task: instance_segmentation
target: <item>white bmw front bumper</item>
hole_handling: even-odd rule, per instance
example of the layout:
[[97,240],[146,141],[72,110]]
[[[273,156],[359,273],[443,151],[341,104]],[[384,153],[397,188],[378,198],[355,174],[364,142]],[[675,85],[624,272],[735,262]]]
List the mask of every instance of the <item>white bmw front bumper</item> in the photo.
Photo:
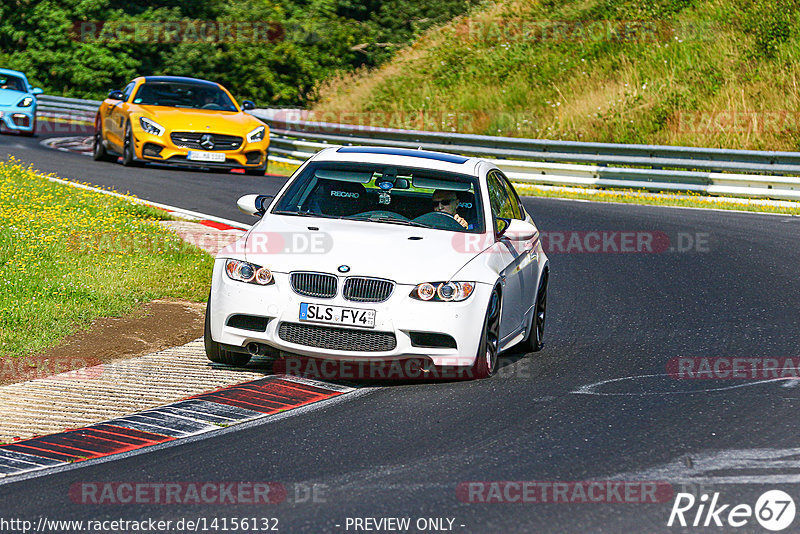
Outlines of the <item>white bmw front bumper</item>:
[[[315,298],[296,294],[290,286],[289,273],[273,273],[275,283],[265,286],[231,280],[224,272],[225,258],[217,258],[214,268],[211,297],[211,336],[214,341],[225,345],[244,348],[251,343],[264,344],[292,354],[316,358],[358,361],[380,361],[425,357],[438,366],[469,366],[473,364],[480,344],[484,319],[492,286],[478,283],[471,296],[461,302],[427,302],[414,299],[409,296],[415,285],[396,284],[390,298],[383,302],[355,302],[344,298],[340,289],[334,298]],[[374,328],[358,328],[350,326],[314,323],[299,320],[301,303],[308,303],[376,311]],[[236,315],[268,319],[266,328],[260,331],[232,326],[228,322]],[[342,350],[331,348],[330,337],[333,333],[347,348]],[[456,347],[441,346],[444,336],[450,336]],[[338,276],[338,287],[341,288],[347,276]],[[376,347],[389,347],[393,345],[389,350],[372,350]],[[440,334],[432,337],[419,334]],[[329,348],[318,346],[325,343]]]

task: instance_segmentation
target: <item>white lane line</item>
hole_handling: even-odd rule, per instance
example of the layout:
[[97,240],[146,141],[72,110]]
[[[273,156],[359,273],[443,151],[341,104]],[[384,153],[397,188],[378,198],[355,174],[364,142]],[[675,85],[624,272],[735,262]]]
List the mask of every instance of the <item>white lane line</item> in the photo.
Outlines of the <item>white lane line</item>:
[[202,220],[207,220],[224,224],[237,228],[245,230],[249,230],[252,226],[232,220],[164,204],[141,199],[133,196],[105,190],[100,188],[53,177],[45,177],[50,181],[63,184],[68,186],[91,191],[127,200],[131,202],[162,209],[183,216],[190,216]]
[[[688,455],[692,463],[687,465],[685,455],[668,462],[638,470],[614,474],[608,479],[613,480],[660,480],[672,483],[697,484],[795,484],[800,482],[800,473],[794,472],[800,468],[800,448],[776,449],[731,449],[699,451]],[[792,472],[777,472],[778,469]]]
[[[91,191],[106,195],[124,199],[134,203],[158,208],[195,220],[207,220],[224,224],[244,230],[248,230],[253,226],[235,221],[178,207],[137,198],[133,196],[120,193],[59,178],[45,176],[49,181],[63,184],[68,186]],[[41,143],[49,148],[53,148],[46,144],[49,139],[45,139]],[[64,148],[54,147],[58,150],[68,152],[72,152]]]
[[671,374],[651,374],[649,375],[640,375],[621,377],[609,379],[586,385],[582,385],[577,389],[570,392],[570,394],[606,396],[650,396],[673,395],[690,395],[702,393],[711,393],[761,385],[789,381],[797,381],[798,377],[768,378],[755,378],[750,381],[727,386],[723,386],[710,388],[664,391],[607,392],[597,390],[607,384],[616,383],[626,381],[634,381],[642,379],[670,377],[677,381]]

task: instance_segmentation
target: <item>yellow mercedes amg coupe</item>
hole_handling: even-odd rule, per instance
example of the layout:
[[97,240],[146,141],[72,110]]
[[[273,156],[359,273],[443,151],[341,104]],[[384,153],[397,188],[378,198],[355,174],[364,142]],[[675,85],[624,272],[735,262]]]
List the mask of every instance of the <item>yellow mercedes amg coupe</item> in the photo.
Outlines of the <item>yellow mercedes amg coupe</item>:
[[130,166],[146,162],[219,169],[243,169],[248,174],[262,175],[266,172],[269,141],[269,130],[267,125],[243,111],[256,108],[252,102],[244,100],[241,107],[224,87],[217,83],[193,78],[164,76],[148,76],[135,78],[121,91],[112,91],[99,107],[95,120],[94,159],[98,161],[115,161],[121,155],[123,165]]

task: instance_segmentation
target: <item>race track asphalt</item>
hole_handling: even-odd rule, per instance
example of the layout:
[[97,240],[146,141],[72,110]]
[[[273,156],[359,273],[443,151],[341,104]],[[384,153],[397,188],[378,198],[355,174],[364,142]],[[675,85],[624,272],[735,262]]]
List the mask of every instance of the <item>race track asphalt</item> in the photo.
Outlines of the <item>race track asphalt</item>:
[[[523,201],[548,240],[551,274],[545,350],[537,354],[506,354],[499,374],[490,380],[464,382],[368,384],[360,394],[288,417],[261,422],[150,451],[0,485],[0,518],[77,520],[238,518],[277,517],[281,532],[356,532],[352,518],[410,517],[412,526],[418,518],[451,518],[454,532],[670,532],[683,530],[666,526],[677,492],[719,494],[720,503],[753,505],[764,490],[781,489],[800,499],[800,451],[796,410],[800,404],[800,381],[737,379],[686,380],[668,376],[669,361],[679,357],[798,358],[800,343],[799,312],[800,219],[780,216],[527,198]],[[252,223],[235,210],[235,198],[244,193],[274,191],[282,180],[165,169],[129,169],[39,147],[37,141],[0,135],[0,156],[12,154],[46,172],[131,192],[142,198]],[[278,482],[288,490],[287,501],[275,505],[133,504],[87,504],[70,499],[70,486],[87,482],[208,482]],[[472,481],[662,481],[673,495],[656,503],[476,503],[459,500],[458,485]],[[664,246],[653,252],[585,252],[592,232],[611,243],[613,232],[637,232]],[[764,532],[753,517],[739,532]],[[303,497],[311,486],[318,489],[317,499]],[[693,532],[732,530],[727,528],[689,528]],[[685,515],[692,522],[697,506]]]

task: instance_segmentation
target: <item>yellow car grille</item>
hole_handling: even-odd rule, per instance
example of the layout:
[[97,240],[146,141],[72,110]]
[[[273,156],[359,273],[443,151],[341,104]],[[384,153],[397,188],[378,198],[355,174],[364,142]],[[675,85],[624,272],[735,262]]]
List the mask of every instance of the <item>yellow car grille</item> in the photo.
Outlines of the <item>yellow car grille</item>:
[[196,150],[218,151],[229,150],[236,150],[242,145],[243,137],[212,133],[194,132],[172,132],[170,136],[172,141],[176,146]]

